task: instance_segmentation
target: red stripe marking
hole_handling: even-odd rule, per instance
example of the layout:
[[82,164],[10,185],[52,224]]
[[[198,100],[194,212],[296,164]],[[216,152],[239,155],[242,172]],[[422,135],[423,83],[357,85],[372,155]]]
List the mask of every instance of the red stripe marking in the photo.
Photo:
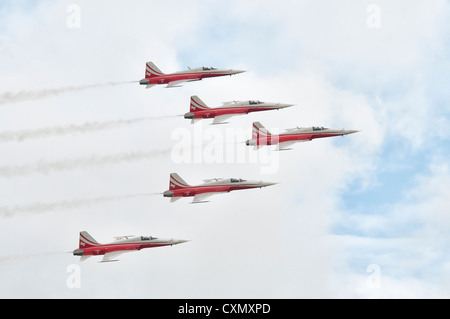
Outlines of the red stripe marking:
[[97,243],[95,243],[83,236],[84,235],[80,233],[80,235],[82,238],[87,244],[95,246],[99,244]]
[[191,98],[191,105],[194,104],[197,108],[204,109],[208,108],[200,104]]

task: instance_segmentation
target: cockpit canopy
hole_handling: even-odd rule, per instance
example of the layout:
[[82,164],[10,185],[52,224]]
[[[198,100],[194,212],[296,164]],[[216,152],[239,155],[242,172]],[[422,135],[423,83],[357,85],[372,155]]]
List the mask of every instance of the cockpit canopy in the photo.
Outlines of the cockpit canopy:
[[315,126],[312,127],[313,131],[325,130],[328,128],[322,127],[313,127]]
[[151,240],[158,239],[156,237],[148,236],[141,236],[141,240],[143,241],[147,240]]
[[240,179],[232,178],[230,180],[231,183],[245,182],[246,180],[241,179],[239,178]]
[[210,67],[203,67],[203,71],[215,70],[218,68]]
[[261,104],[264,103],[258,100],[250,100],[249,103],[251,105]]

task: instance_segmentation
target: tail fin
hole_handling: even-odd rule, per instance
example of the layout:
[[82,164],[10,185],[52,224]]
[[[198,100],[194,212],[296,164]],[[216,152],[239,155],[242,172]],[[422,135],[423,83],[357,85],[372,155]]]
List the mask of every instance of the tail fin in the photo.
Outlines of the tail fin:
[[190,185],[185,182],[177,173],[171,173],[170,175],[169,190],[177,189],[190,186]]
[[190,112],[194,112],[202,109],[206,109],[210,108],[197,96],[195,95],[190,97]]
[[152,62],[147,62],[146,65],[145,79],[157,76],[164,75],[164,73]]
[[90,235],[85,231],[81,231],[79,237],[79,249],[85,248],[98,245],[100,244]]
[[252,138],[255,139],[264,139],[271,136],[271,133],[259,122],[253,122]]

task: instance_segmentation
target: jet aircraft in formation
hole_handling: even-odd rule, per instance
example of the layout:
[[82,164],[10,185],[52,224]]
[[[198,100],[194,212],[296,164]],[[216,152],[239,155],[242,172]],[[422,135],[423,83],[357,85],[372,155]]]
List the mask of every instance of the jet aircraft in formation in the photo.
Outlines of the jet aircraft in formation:
[[241,70],[225,69],[221,69],[213,67],[208,67],[190,68],[186,70],[168,74],[164,73],[152,62],[147,62],[146,65],[145,78],[139,81],[140,85],[146,85],[146,88],[150,88],[156,85],[167,84],[166,88],[174,87],[178,87],[182,84],[186,82],[198,81],[207,78],[238,74],[246,71]]
[[212,118],[214,119],[212,124],[217,124],[222,123],[232,116],[248,114],[248,113],[255,112],[273,110],[277,110],[293,106],[293,104],[286,104],[270,102],[264,102],[256,100],[225,102],[222,106],[214,108],[209,107],[197,96],[195,95],[190,97],[190,111],[183,116],[187,119],[191,119],[191,124],[202,119],[208,119]]
[[176,173],[170,173],[169,189],[163,193],[163,197],[171,197],[171,203],[183,197],[193,197],[192,203],[197,203],[206,202],[205,199],[216,194],[227,193],[231,191],[265,187],[277,184],[276,183],[259,181],[250,181],[237,178],[216,178],[204,180],[204,184],[192,186],[188,184]]
[[125,236],[115,237],[113,242],[105,244],[99,244],[87,231],[81,231],[79,235],[79,248],[73,251],[73,255],[81,257],[79,261],[83,261],[90,257],[94,256],[103,255],[102,262],[118,261],[114,258],[123,253],[135,251],[147,248],[166,246],[170,246],[186,242],[188,240],[168,239],[162,239],[150,236]]
[[277,150],[288,150],[290,145],[300,142],[311,141],[312,139],[346,135],[358,132],[357,130],[334,129],[316,126],[310,127],[300,127],[289,129],[287,129],[285,133],[275,135],[270,133],[260,122],[254,122],[252,130],[252,139],[246,141],[246,146],[254,146],[255,149],[268,145],[277,145]]
[[[79,248],[73,251],[73,255],[80,256],[82,261],[92,256],[103,255],[102,262],[116,261],[115,257],[123,253],[154,247],[170,246],[186,242],[188,240],[170,239],[161,239],[150,236],[125,236],[115,237],[113,243],[101,244],[85,231],[81,231],[79,235]],[[277,183],[258,181],[250,181],[239,178],[217,178],[205,180],[203,184],[193,186],[188,184],[176,173],[170,174],[169,189],[163,193],[163,197],[170,197],[172,202],[184,197],[193,197],[192,203],[202,203],[209,197],[216,194],[227,193],[231,191],[267,187]],[[246,141],[246,145],[258,148],[267,145],[277,145],[277,150],[285,150],[294,143],[308,141],[317,138],[340,136],[359,132],[355,130],[343,130],[320,127],[299,127],[287,130],[283,133],[275,135],[270,133],[260,122],[253,122],[252,139]],[[281,109],[294,105],[268,102],[256,100],[225,102],[221,107],[209,108],[197,95],[190,97],[190,111],[183,116],[187,119],[191,119],[191,123],[201,119],[214,119],[212,124],[222,123],[232,116],[246,114],[253,112]],[[168,74],[163,73],[153,62],[146,62],[145,78],[139,81],[140,85],[144,85],[149,88],[155,85],[165,84],[169,87],[177,87],[186,82],[198,81],[207,78],[238,74],[246,71],[229,69],[220,69],[212,67],[201,67]]]

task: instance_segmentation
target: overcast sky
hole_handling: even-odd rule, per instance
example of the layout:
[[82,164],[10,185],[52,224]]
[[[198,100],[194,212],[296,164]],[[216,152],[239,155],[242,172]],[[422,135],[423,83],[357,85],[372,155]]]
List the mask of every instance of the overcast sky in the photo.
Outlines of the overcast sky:
[[[450,298],[450,241],[449,101],[449,5],[447,1],[195,1],[1,1],[0,9],[0,231],[3,244],[0,254],[0,296],[4,298],[433,298]],[[98,264],[99,256],[81,262],[69,252],[78,247],[78,235],[84,229],[103,244],[120,235],[143,235],[191,240],[181,245],[144,250],[120,256],[120,262]],[[259,121],[273,132],[298,126],[319,126],[360,130],[357,134],[296,144],[291,151],[253,153],[241,142],[250,137],[252,121]],[[187,197],[172,204],[160,194],[168,188],[170,172],[176,172],[189,183],[198,184],[207,178],[232,177],[279,182],[275,186],[214,196],[209,203],[192,205]],[[210,126],[209,120],[192,125],[180,115],[188,111],[190,95],[197,95],[212,108],[226,101],[251,99],[296,104],[291,108],[230,118],[228,125]],[[152,61],[165,73],[201,66],[211,66],[249,70],[239,75],[189,83],[180,88],[153,87],[147,90],[136,83],[120,83],[143,79],[146,61]],[[192,156],[179,157],[173,148],[187,142]]]

